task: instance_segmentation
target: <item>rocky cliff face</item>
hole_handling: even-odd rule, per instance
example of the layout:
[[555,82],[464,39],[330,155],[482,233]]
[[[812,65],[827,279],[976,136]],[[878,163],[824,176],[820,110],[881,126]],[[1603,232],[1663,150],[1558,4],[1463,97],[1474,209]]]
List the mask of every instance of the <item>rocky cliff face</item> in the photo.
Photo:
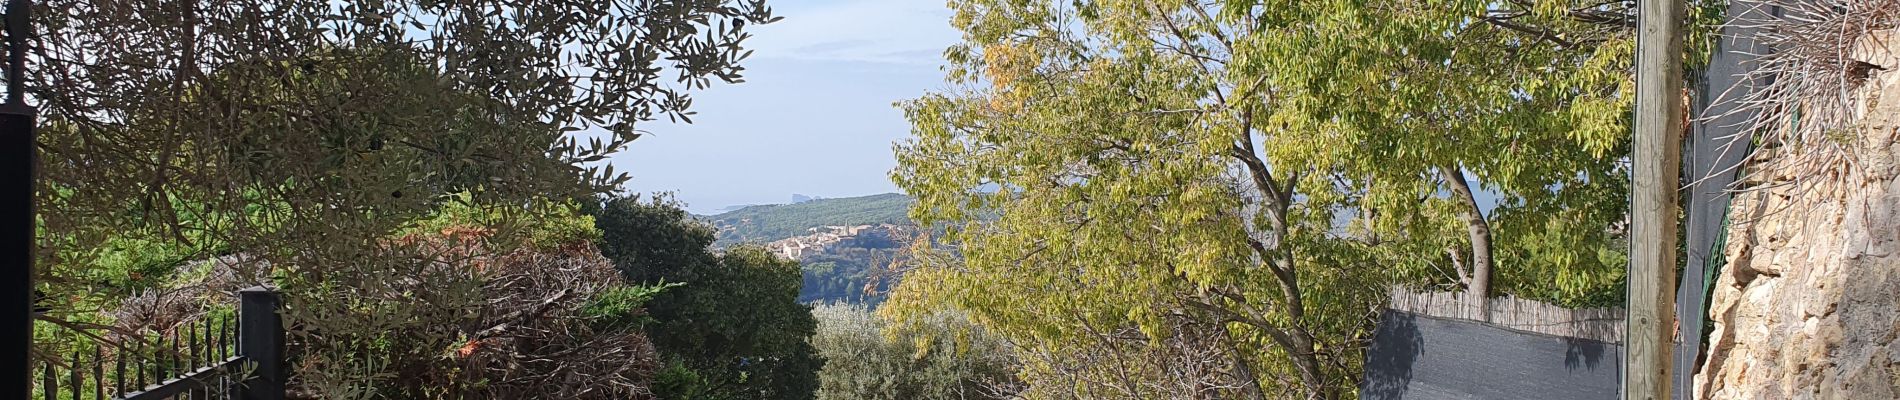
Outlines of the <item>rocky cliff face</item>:
[[[1861,86],[1858,95],[1867,99],[1858,111],[1859,126],[1833,138],[1843,151],[1825,166],[1774,159],[1795,149],[1772,149],[1753,162],[1752,190],[1737,194],[1731,207],[1725,267],[1715,284],[1710,313],[1716,327],[1709,340],[1709,352],[1696,378],[1696,394],[1706,399],[1900,399],[1900,297],[1900,213],[1900,110],[1900,72],[1879,74]],[[1857,58],[1900,70],[1900,58],[1885,49],[1862,48]]]

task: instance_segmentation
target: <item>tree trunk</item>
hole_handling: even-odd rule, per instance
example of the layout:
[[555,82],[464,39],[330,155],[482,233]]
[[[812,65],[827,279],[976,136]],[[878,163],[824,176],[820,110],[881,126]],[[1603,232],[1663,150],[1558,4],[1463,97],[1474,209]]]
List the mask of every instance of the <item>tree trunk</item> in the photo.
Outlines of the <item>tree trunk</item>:
[[[1297,172],[1278,180],[1258,154],[1251,141],[1252,112],[1243,112],[1241,136],[1231,153],[1245,166],[1255,189],[1260,192],[1263,202],[1261,210],[1268,217],[1270,240],[1255,240],[1249,237],[1249,245],[1279,283],[1286,315],[1291,322],[1281,334],[1273,335],[1276,342],[1285,348],[1311,398],[1328,399],[1337,397],[1325,385],[1324,372],[1315,352],[1313,336],[1301,325],[1305,312],[1294,254],[1291,250],[1283,247],[1290,232],[1286,221],[1301,173]],[[1277,328],[1254,315],[1249,315],[1259,327],[1270,332]],[[1236,298],[1242,304],[1250,304],[1243,298]]]
[[1489,320],[1488,303],[1493,266],[1490,227],[1482,214],[1478,204],[1462,170],[1454,166],[1447,166],[1439,169],[1454,199],[1460,203],[1459,214],[1466,226],[1471,244],[1471,254],[1470,265],[1472,272],[1466,290],[1468,303],[1477,308],[1480,319]]
[[[1251,302],[1244,295],[1217,290],[1213,292],[1239,305],[1236,309],[1211,304],[1195,302],[1190,303],[1225,315],[1233,320],[1253,326],[1267,335],[1274,343],[1282,348],[1295,368],[1301,385],[1305,388],[1309,399],[1331,399],[1339,397],[1336,392],[1326,386],[1324,370],[1314,348],[1315,339],[1304,327],[1300,326],[1300,316],[1293,316],[1291,324],[1284,326],[1269,321],[1264,312],[1251,306]],[[1236,349],[1236,356],[1240,355]],[[1252,371],[1246,371],[1251,375]]]
[[1303,328],[1290,329],[1294,339],[1294,348],[1289,351],[1297,351],[1298,355],[1294,353],[1295,365],[1309,390],[1308,396],[1312,399],[1332,399],[1336,397],[1332,388],[1326,386],[1324,379],[1324,374],[1314,350],[1314,341],[1311,335]]

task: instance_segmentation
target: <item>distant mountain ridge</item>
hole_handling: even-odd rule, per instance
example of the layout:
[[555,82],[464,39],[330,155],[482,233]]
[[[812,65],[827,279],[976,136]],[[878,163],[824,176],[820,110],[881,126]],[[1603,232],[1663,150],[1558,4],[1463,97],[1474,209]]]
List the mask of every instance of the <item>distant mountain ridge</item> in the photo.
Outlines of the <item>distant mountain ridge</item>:
[[889,224],[894,225],[913,225],[906,215],[912,200],[903,194],[888,193],[868,196],[841,198],[814,198],[794,204],[756,205],[702,217],[719,229],[719,240],[721,245],[749,242],[766,243],[811,234],[811,229],[821,227]]
[[741,205],[733,205],[724,207],[714,212],[714,215],[738,210],[747,207],[755,206],[758,204],[743,204]]

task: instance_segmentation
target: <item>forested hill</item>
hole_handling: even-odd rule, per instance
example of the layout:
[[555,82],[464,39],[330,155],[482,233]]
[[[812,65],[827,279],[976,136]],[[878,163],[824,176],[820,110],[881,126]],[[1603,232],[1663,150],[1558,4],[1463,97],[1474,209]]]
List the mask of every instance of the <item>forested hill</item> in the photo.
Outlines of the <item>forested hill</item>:
[[876,195],[846,198],[820,199],[794,204],[748,206],[737,210],[703,217],[719,229],[719,241],[723,244],[746,242],[765,243],[808,234],[810,228],[828,226],[874,225],[879,224],[911,225],[906,215],[911,199],[903,194],[888,193]]

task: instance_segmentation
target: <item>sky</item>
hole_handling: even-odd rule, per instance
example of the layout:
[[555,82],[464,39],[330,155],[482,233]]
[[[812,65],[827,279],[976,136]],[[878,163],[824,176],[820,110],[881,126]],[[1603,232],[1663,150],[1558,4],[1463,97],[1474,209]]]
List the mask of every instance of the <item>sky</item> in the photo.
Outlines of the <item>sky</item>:
[[909,125],[894,103],[944,88],[941,51],[959,40],[959,33],[949,25],[950,12],[941,0],[777,0],[768,3],[784,20],[757,28],[746,46],[757,51],[744,63],[746,83],[716,86],[694,94],[694,124],[653,123],[642,128],[650,132],[610,159],[615,169],[628,171],[633,179],[624,186],[629,193],[673,192],[693,213],[708,214],[731,205],[789,203],[793,194],[823,197],[850,197],[899,191],[887,176],[895,164],[891,146],[909,134]]

